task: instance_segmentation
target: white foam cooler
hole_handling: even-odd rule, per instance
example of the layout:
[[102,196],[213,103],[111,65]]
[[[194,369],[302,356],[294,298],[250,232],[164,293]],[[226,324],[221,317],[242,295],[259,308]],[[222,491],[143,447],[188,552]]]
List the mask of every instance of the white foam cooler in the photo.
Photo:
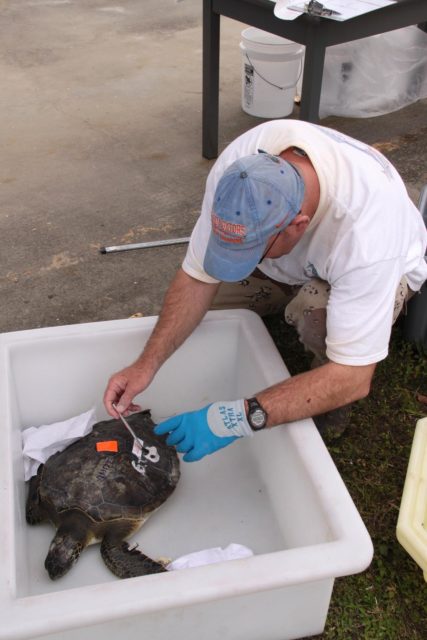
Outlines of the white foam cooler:
[[[20,432],[25,428],[59,421],[80,413],[97,404],[99,420],[105,417],[101,399],[109,375],[130,362],[141,351],[157,318],[141,318],[15,332],[0,335],[0,406],[2,441],[0,452],[0,545],[3,561],[0,567],[0,639],[81,640],[144,637],[153,640],[200,638],[207,640],[284,640],[317,634],[323,631],[335,577],[362,572],[372,559],[372,542],[347,490],[311,419],[276,428],[237,442],[198,463],[182,463],[182,478],[174,493],[133,538],[142,550],[153,557],[175,557],[198,550],[240,542],[254,550],[254,557],[173,572],[123,580],[116,579],[103,564],[97,544],[85,550],[71,572],[56,582],[50,582],[43,564],[54,529],[49,523],[30,527],[25,520],[25,489]],[[151,408],[155,421],[178,412],[202,407],[211,401],[245,397],[290,375],[261,320],[250,311],[210,311],[197,330],[161,369],[153,383],[139,400],[145,408]]]

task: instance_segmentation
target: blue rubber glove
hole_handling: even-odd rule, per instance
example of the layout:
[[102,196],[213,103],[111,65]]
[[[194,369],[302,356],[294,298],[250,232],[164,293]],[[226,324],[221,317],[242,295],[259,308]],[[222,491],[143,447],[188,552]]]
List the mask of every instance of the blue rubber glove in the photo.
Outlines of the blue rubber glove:
[[170,418],[154,427],[154,432],[158,435],[169,433],[166,442],[170,445],[174,445],[179,453],[185,453],[183,460],[187,462],[197,461],[207,455],[227,446],[239,438],[245,436],[252,436],[253,432],[246,418],[244,400],[229,402],[215,402],[197,411],[180,414]]

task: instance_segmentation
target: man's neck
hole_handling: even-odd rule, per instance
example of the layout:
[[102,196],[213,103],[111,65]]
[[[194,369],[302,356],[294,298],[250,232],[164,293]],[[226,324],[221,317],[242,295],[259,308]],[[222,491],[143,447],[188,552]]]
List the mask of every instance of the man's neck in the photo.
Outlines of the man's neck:
[[291,147],[283,151],[279,154],[281,158],[293,164],[299,171],[304,181],[305,187],[305,191],[303,203],[301,209],[301,213],[308,216],[312,219],[318,207],[320,198],[320,184],[314,168],[308,156],[296,148]]

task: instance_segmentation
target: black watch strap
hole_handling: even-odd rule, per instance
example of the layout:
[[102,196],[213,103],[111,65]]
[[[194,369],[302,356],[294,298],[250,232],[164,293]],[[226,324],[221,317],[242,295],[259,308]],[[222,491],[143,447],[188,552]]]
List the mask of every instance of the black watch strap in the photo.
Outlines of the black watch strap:
[[247,399],[248,406],[247,419],[250,426],[252,430],[257,431],[265,428],[267,424],[268,416],[266,412],[255,397]]

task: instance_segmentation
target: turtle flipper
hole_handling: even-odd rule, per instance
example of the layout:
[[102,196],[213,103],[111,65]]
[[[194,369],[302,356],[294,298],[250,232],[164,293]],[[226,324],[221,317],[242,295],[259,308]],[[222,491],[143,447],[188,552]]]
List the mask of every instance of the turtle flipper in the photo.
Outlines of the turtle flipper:
[[26,511],[25,511],[27,523],[33,525],[42,522],[48,518],[44,510],[40,504],[39,490],[42,467],[42,464],[37,474],[31,477],[28,484],[28,492],[26,504]]
[[131,549],[125,541],[116,537],[105,535],[101,544],[101,555],[107,567],[119,578],[128,578],[164,572],[166,571],[165,567],[147,556],[135,548]]
[[48,553],[45,560],[45,567],[48,572],[50,578],[54,580],[63,576],[72,566],[77,560],[89,541],[88,530],[79,529],[75,526],[70,526],[65,523],[59,527],[50,545]]

